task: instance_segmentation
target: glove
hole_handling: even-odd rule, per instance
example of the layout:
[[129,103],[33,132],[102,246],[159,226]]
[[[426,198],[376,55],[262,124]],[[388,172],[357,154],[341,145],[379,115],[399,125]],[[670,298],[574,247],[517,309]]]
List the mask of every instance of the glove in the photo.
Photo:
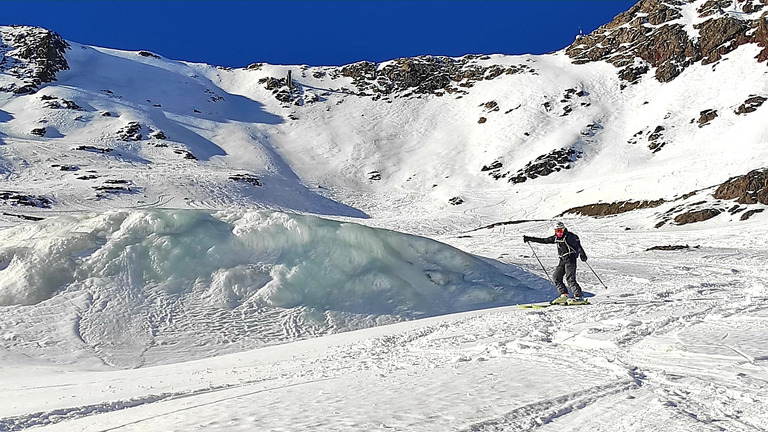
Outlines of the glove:
[[586,262],[588,258],[586,254],[582,252],[580,255],[580,259],[584,262]]
[[530,242],[531,241],[531,237],[527,236],[524,235],[523,237],[523,241],[526,243]]

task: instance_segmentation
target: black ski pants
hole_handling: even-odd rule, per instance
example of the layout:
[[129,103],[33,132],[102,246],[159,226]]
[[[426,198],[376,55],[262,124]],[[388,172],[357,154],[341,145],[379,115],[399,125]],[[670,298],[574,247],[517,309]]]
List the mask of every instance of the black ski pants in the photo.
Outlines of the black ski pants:
[[576,279],[576,258],[574,255],[573,259],[561,259],[558,265],[554,271],[553,276],[557,289],[560,294],[568,294],[568,289],[563,282],[563,278],[565,277],[566,282],[573,292],[574,297],[579,297],[583,296],[582,290]]

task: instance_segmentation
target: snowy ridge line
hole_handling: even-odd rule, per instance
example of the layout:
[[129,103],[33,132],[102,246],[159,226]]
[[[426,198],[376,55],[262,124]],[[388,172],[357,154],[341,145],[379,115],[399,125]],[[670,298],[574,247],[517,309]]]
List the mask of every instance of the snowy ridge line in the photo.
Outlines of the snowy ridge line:
[[560,417],[581,409],[606,397],[619,393],[636,389],[640,387],[635,380],[623,379],[612,383],[596,386],[557,397],[536,402],[514,409],[499,417],[474,424],[465,429],[461,429],[461,432],[498,432],[511,430],[518,431],[530,431],[545,425]]

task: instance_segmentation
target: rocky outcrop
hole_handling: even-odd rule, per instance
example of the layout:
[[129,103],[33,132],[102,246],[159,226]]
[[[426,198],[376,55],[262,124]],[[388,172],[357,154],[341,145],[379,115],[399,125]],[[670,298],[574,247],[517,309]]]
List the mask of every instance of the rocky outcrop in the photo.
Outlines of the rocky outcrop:
[[59,99],[58,97],[49,95],[43,95],[40,99],[45,102],[43,104],[46,108],[53,109],[67,109],[72,110],[83,111],[83,108],[78,105],[74,101],[65,99]]
[[142,127],[140,123],[136,122],[130,122],[125,126],[117,131],[117,136],[119,140],[126,141],[140,141],[143,137],[141,133]]
[[576,207],[567,210],[558,216],[569,214],[598,217],[605,216],[609,216],[628,212],[636,210],[658,207],[666,201],[662,199],[656,200],[630,201],[620,201],[612,203],[599,203]]
[[42,208],[50,208],[53,202],[49,198],[42,196],[27,195],[11,191],[0,191],[0,203],[2,203],[13,206],[22,206]]
[[566,169],[570,169],[576,160],[581,157],[582,152],[572,148],[556,149],[547,154],[540,156],[533,161],[526,164],[527,165],[508,180],[512,183],[521,183],[527,180],[545,176]]
[[731,178],[719,186],[715,191],[713,195],[715,198],[725,200],[734,200],[741,204],[761,204],[768,205],[768,168],[751,171],[744,175]]
[[718,112],[712,109],[708,109],[700,112],[700,116],[698,120],[698,124],[700,128],[708,124],[718,116]]
[[255,186],[262,186],[260,179],[250,174],[234,174],[229,177],[229,180],[239,182],[246,183]]
[[385,95],[400,92],[406,92],[414,94],[431,94],[442,95],[446,93],[467,93],[464,89],[472,87],[477,81],[492,80],[504,74],[535,73],[533,68],[525,64],[506,66],[497,65],[485,66],[480,65],[475,61],[486,59],[488,57],[470,55],[458,58],[435,56],[422,56],[410,58],[402,58],[380,64],[371,62],[361,62],[344,66],[337,72],[332,74],[332,79],[340,76],[352,78],[353,82],[359,93],[370,95],[380,94]]
[[648,135],[648,142],[649,140],[648,148],[654,153],[659,151],[667,144],[663,139],[663,132],[666,130],[664,126],[660,125],[655,128],[653,132]]
[[[627,11],[618,15],[612,22],[602,26],[588,35],[579,37],[566,51],[574,63],[579,64],[597,61],[606,61],[620,69],[618,74],[621,79],[630,83],[636,82],[651,69],[655,67],[655,78],[661,82],[671,82],[686,68],[695,63],[709,64],[718,61],[726,54],[745,44],[756,44],[764,48],[757,57],[757,61],[765,61],[768,57],[768,25],[765,12],[761,15],[767,0],[744,2],[732,0],[709,0],[695,11],[703,21],[693,26],[698,35],[690,35],[684,25],[682,8],[694,0],[642,0]],[[730,13],[734,8],[742,10],[738,14]]]
[[750,97],[734,111],[735,114],[740,115],[751,113],[757,110],[767,99],[766,97],[755,95],[750,95]]
[[22,26],[11,26],[9,27],[0,27],[0,53],[2,57],[0,64],[0,71],[17,79],[13,82],[4,85],[0,90],[19,94],[34,93],[41,84],[54,81],[58,72],[70,68],[64,55],[66,50],[70,48],[68,43],[54,32],[42,28]]
[[697,210],[680,214],[675,217],[674,220],[677,225],[683,225],[692,223],[701,222],[712,218],[723,212],[718,209],[709,208],[705,209]]

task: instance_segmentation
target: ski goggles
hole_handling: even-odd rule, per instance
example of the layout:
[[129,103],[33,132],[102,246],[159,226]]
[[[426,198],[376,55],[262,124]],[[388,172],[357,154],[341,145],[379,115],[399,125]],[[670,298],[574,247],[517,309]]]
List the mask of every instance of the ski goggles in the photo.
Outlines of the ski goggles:
[[562,235],[563,234],[565,230],[563,229],[555,229],[555,233],[559,235]]

